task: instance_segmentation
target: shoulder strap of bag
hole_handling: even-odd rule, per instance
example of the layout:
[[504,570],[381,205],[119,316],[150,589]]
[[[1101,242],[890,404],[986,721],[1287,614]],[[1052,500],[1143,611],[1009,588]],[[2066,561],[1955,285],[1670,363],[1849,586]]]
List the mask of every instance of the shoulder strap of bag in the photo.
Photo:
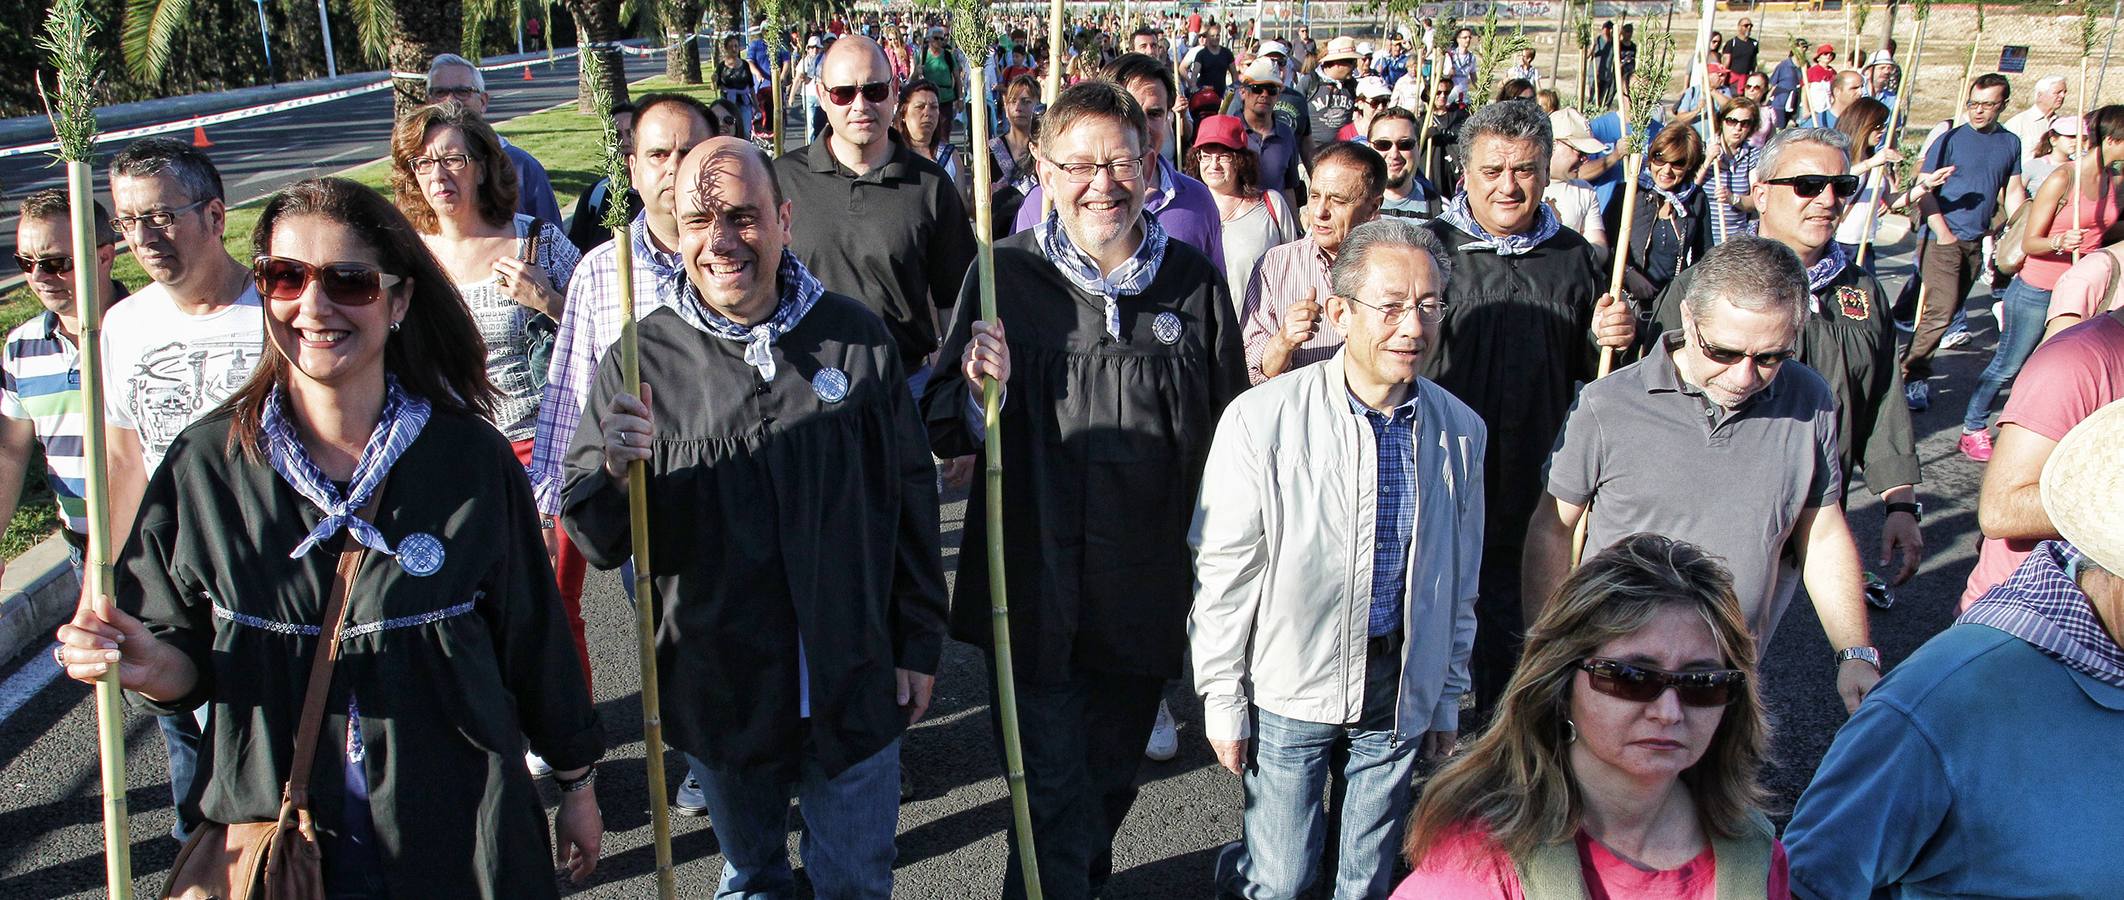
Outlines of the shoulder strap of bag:
[[[284,793],[288,802],[299,810],[308,811],[311,770],[333,673],[340,651],[340,638],[347,616],[351,588],[367,552],[367,548],[349,534],[343,540],[346,546],[341,552],[324,615],[317,651],[314,655],[298,727],[293,765]],[[358,515],[372,522],[385,486],[379,485],[370,502]]]
[[1768,881],[1773,853],[1773,829],[1770,822],[1758,811],[1750,811],[1747,831],[1737,838],[1714,838],[1716,897],[1720,900],[1738,900],[1742,898],[1762,896]]
[[1544,844],[1516,863],[1524,897],[1545,900],[1587,900],[1589,895],[1585,883],[1575,836],[1559,843]]
[[2103,296],[2103,307],[2095,312],[2103,312],[2115,307],[2117,292],[2120,285],[2120,276],[2124,276],[2124,254],[2119,254],[2120,247],[2112,246],[2102,250],[2108,256],[2109,272],[2107,288]]

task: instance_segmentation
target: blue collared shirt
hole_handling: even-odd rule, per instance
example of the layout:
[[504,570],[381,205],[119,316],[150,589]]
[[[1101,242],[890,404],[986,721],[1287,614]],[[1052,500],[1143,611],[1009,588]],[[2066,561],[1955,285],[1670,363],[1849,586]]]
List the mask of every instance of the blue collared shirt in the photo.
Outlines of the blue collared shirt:
[[1377,449],[1377,477],[1373,577],[1367,636],[1376,637],[1393,633],[1400,628],[1401,598],[1407,589],[1406,578],[1418,491],[1414,476],[1415,451],[1413,434],[1418,398],[1413,386],[1408,399],[1389,414],[1372,409],[1350,394],[1352,411],[1362,415],[1371,426]]

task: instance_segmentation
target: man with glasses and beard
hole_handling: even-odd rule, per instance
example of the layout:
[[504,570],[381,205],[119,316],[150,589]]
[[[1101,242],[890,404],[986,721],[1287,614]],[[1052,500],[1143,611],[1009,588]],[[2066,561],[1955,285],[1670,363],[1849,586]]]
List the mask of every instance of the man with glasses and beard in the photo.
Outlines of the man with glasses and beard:
[[781,190],[804,215],[795,228],[790,248],[828,289],[860,299],[883,318],[899,346],[902,366],[917,397],[928,376],[927,359],[937,348],[937,311],[950,309],[975,255],[975,244],[969,219],[951,175],[891,135],[890,126],[898,99],[891,66],[881,47],[869,38],[854,36],[836,40],[822,57],[816,89],[829,124],[829,134],[779,157],[774,168]]
[[1419,120],[1415,114],[1405,109],[1390,107],[1376,114],[1369,124],[1367,138],[1370,145],[1386,162],[1387,176],[1379,213],[1383,215],[1423,220],[1437,216],[1440,200],[1436,187],[1419,172],[1418,147]]
[[[1884,291],[1876,277],[1847,258],[1834,239],[1835,228],[1860,183],[1849,171],[1850,138],[1833,129],[1796,128],[1782,132],[1764,149],[1751,196],[1761,215],[1757,233],[1792,250],[1807,269],[1809,302],[1801,327],[1797,359],[1827,381],[1838,407],[1838,462],[1846,492],[1854,471],[1863,469],[1867,486],[1882,496],[1885,516],[1877,565],[1900,564],[1890,583],[1903,584],[1916,573],[1924,550],[1915,485],[1921,480],[1913,429],[1896,360],[1897,342]],[[1658,298],[1653,318],[1661,334],[1682,328],[1684,320],[1683,300],[1697,274],[1697,267],[1682,272]],[[1886,606],[1886,594],[1873,602]]]
[[[979,407],[986,379],[1006,382],[999,439],[1006,495],[1003,535],[1020,728],[1042,888],[1049,897],[1095,897],[1112,869],[1112,839],[1135,798],[1135,779],[1166,680],[1180,675],[1194,579],[1186,535],[1214,427],[1225,404],[1247,386],[1239,330],[1220,269],[1145,213],[1144,167],[1153,164],[1142,107],[1129,92],[1107,81],[1084,81],[1064,91],[1043,117],[1035,153],[1054,209],[1041,224],[996,243],[997,321],[981,321],[975,280],[967,280],[923,405],[935,454],[946,459],[975,453],[986,439]],[[951,619],[953,637],[986,648],[992,645],[986,522],[976,514],[967,518]],[[1025,893],[1013,834],[1003,896]],[[987,503],[985,480],[974,482],[968,509]]]
[[1628,535],[1649,530],[1694,544],[1727,562],[1744,618],[1761,647],[1767,647],[1801,579],[1836,653],[1838,691],[1849,712],[1880,677],[1878,653],[1869,644],[1860,556],[1840,506],[1843,490],[1837,444],[1838,412],[1835,398],[1822,376],[1795,360],[1809,300],[1807,271],[1790,248],[1770,239],[1741,236],[1716,247],[1696,268],[1682,303],[1682,328],[1660,335],[1645,358],[1583,388],[1545,471],[1546,493],[1528,528],[1523,566],[1528,621],[1570,572],[1574,528],[1589,515],[1585,552],[1591,554]]

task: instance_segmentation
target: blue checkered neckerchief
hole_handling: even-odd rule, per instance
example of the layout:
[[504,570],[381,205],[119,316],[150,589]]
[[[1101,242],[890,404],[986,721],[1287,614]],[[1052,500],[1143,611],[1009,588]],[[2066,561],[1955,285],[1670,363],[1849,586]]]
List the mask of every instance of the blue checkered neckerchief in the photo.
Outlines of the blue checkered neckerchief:
[[393,549],[377,528],[355,514],[369,503],[395,462],[420,434],[432,413],[428,400],[403,391],[394,376],[386,375],[386,398],[380,418],[358,461],[346,496],[342,497],[338,487],[317,467],[302,444],[284,407],[284,391],[276,386],[265,403],[261,419],[270,464],[292,488],[326,514],[289,556],[298,559],[345,527],[357,542],[381,553],[396,555]]
[[655,280],[655,296],[662,305],[675,308],[681,306],[677,301],[687,282],[682,257],[675,251],[668,252],[657,249],[651,237],[644,212],[638,215],[630,228],[634,256],[649,268]]
[[785,248],[777,273],[778,304],[770,321],[752,326],[741,325],[709,309],[689,282],[674,308],[685,321],[707,334],[727,340],[745,342],[744,361],[757,370],[763,382],[772,382],[778,370],[770,349],[775,341],[795,327],[824,294],[823,285]]
[[2066,541],[2044,541],[2029,555],[2011,577],[1989,591],[1961,615],[1957,622],[1980,624],[1999,629],[2025,641],[2069,667],[2110,685],[2124,688],[2124,651],[2097,620],[2089,601],[2073,577],[2082,555]]
[[1810,295],[1817,295],[1826,290],[1848,264],[1848,257],[1841,244],[1831,241],[1821,259],[1807,269]]
[[1153,281],[1162,260],[1167,240],[1166,232],[1153,216],[1147,213],[1143,217],[1144,236],[1131,258],[1109,275],[1102,275],[1097,262],[1076,247],[1059,224],[1059,212],[1050,211],[1046,219],[1036,226],[1036,238],[1046,255],[1075,286],[1103,298],[1106,332],[1117,341],[1122,338],[1118,302],[1120,294],[1142,294]]
[[1477,241],[1461,246],[1465,250],[1491,250],[1502,256],[1522,255],[1531,251],[1557,234],[1561,228],[1560,220],[1548,203],[1537,203],[1537,216],[1533,231],[1526,234],[1497,236],[1490,233],[1474,219],[1468,202],[1466,190],[1461,190],[1439,217]]
[[1676,190],[1669,190],[1658,187],[1648,165],[1641,170],[1639,178],[1639,189],[1651,192],[1666,202],[1676,220],[1686,219],[1689,205],[1694,199],[1700,187],[1694,182],[1686,181]]

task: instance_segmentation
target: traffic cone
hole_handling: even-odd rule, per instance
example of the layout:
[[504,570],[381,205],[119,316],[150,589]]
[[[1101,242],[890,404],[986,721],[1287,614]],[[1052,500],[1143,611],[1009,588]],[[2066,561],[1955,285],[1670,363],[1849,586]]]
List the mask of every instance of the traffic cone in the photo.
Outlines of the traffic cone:
[[213,145],[202,126],[195,126],[194,133],[192,139],[192,146],[199,148],[205,148]]
[[523,68],[522,80],[527,81],[531,81],[535,79],[531,69],[531,67],[527,62]]

